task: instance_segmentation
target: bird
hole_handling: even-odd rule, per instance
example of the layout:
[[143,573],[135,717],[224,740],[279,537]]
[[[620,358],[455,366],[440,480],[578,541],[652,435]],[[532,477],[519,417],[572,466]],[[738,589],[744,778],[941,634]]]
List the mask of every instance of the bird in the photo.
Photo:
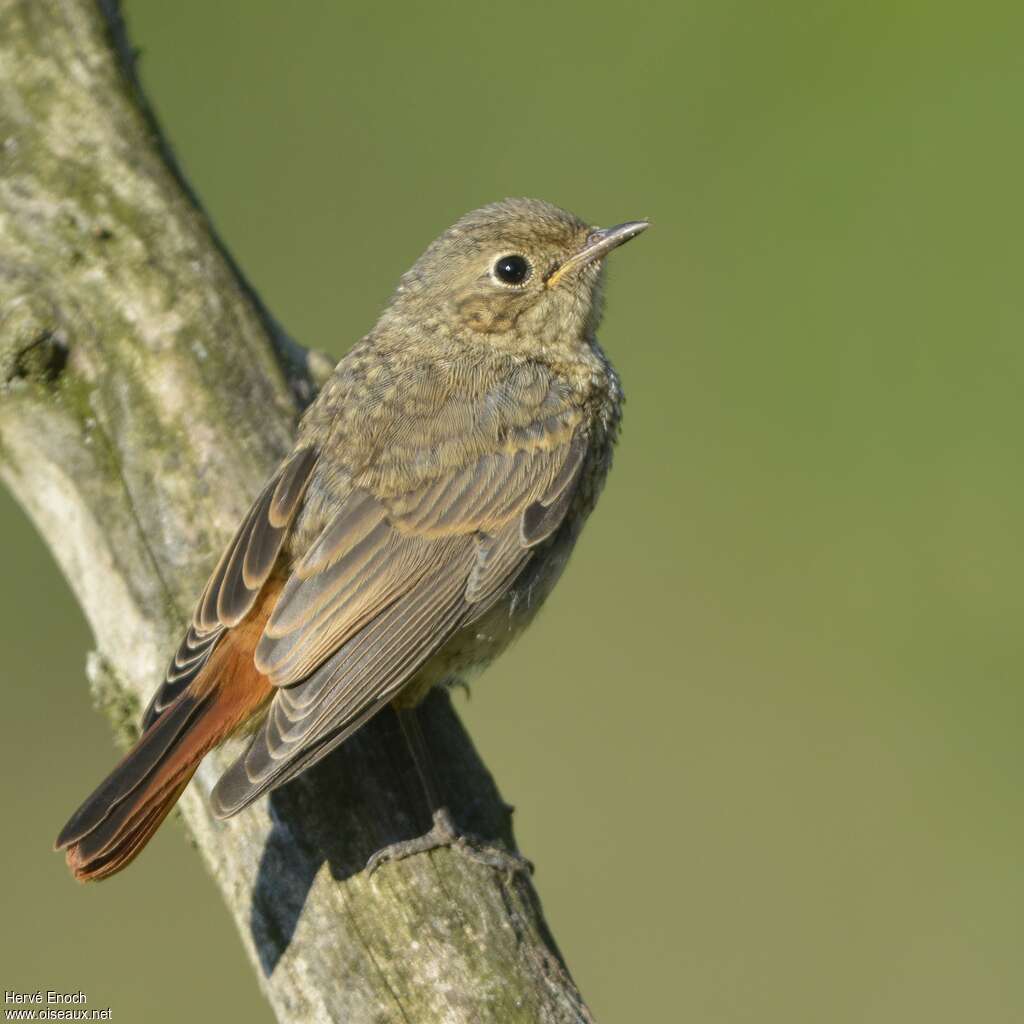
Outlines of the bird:
[[211,790],[212,811],[227,819],[318,762],[388,704],[398,712],[435,812],[435,827],[418,849],[453,842],[459,833],[422,762],[430,749],[416,721],[415,709],[431,689],[488,664],[528,625],[556,582],[605,483],[620,428],[623,393],[619,378],[596,338],[604,306],[605,257],[650,226],[644,219],[599,229],[547,201],[508,198],[468,213],[432,242],[401,280],[372,330],[347,353],[300,419],[294,446],[259,493],[209,577],[185,633],[143,717],[138,741],[67,821],[55,843],[78,881],[101,880],[121,870],[139,854],[179,798],[206,753],[232,736],[246,736],[245,747]]

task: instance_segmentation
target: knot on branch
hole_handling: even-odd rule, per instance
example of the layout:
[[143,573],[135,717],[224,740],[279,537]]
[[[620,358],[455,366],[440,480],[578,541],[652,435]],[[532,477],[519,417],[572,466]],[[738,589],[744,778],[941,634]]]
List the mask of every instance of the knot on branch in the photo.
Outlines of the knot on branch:
[[59,379],[68,362],[69,345],[56,307],[38,293],[18,296],[4,304],[5,309],[0,321],[0,389],[7,389],[22,383],[52,387]]

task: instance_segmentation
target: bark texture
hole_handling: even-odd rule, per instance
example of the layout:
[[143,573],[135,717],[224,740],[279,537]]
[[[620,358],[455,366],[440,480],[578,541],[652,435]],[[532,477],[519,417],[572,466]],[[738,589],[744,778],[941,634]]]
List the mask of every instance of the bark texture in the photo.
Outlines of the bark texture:
[[[0,474],[45,536],[87,615],[97,644],[86,665],[93,691],[123,739],[131,736],[213,562],[270,470],[288,449],[295,420],[327,362],[292,343],[268,316],[223,249],[173,163],[140,91],[115,0],[0,0]],[[314,770],[226,824],[211,817],[206,798],[228,755],[209,757],[181,802],[186,822],[233,915],[269,1000],[282,1021],[573,1022],[591,1019],[546,929],[531,882],[521,874],[506,877],[452,849],[415,856],[365,877],[365,859],[383,844],[424,832],[431,822],[394,718],[385,713]],[[427,726],[456,818],[468,830],[512,844],[509,812],[444,695],[426,703]]]

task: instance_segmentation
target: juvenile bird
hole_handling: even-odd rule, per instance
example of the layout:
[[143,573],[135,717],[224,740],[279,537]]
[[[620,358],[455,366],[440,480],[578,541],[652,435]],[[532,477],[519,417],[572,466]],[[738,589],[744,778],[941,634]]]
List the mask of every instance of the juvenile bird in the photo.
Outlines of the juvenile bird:
[[213,788],[212,807],[223,818],[232,815],[321,759],[388,703],[398,710],[435,811],[435,827],[419,848],[453,841],[457,831],[433,790],[413,709],[431,687],[492,659],[527,625],[558,578],[604,482],[619,427],[622,394],[618,379],[595,336],[602,310],[603,257],[648,227],[642,220],[600,230],[545,202],[512,198],[469,213],[433,242],[405,276],[372,331],[349,352],[303,417],[294,448],[256,499],[200,595],[191,624],[144,716],[139,741],[66,823],[56,842],[78,880],[100,879],[121,870],[138,854],[173,806],[207,752],[244,727],[260,721],[243,752]]

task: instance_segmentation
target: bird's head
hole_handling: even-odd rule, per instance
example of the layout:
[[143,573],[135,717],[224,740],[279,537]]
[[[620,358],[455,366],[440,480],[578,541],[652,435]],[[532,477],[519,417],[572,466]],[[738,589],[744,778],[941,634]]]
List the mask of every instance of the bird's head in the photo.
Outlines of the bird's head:
[[528,199],[507,199],[468,213],[434,241],[402,280],[391,309],[424,322],[448,325],[455,334],[494,345],[514,346],[528,339],[531,344],[569,343],[591,338],[601,315],[604,256],[648,227],[648,221],[633,221],[602,229],[590,226],[572,214],[544,201]]

